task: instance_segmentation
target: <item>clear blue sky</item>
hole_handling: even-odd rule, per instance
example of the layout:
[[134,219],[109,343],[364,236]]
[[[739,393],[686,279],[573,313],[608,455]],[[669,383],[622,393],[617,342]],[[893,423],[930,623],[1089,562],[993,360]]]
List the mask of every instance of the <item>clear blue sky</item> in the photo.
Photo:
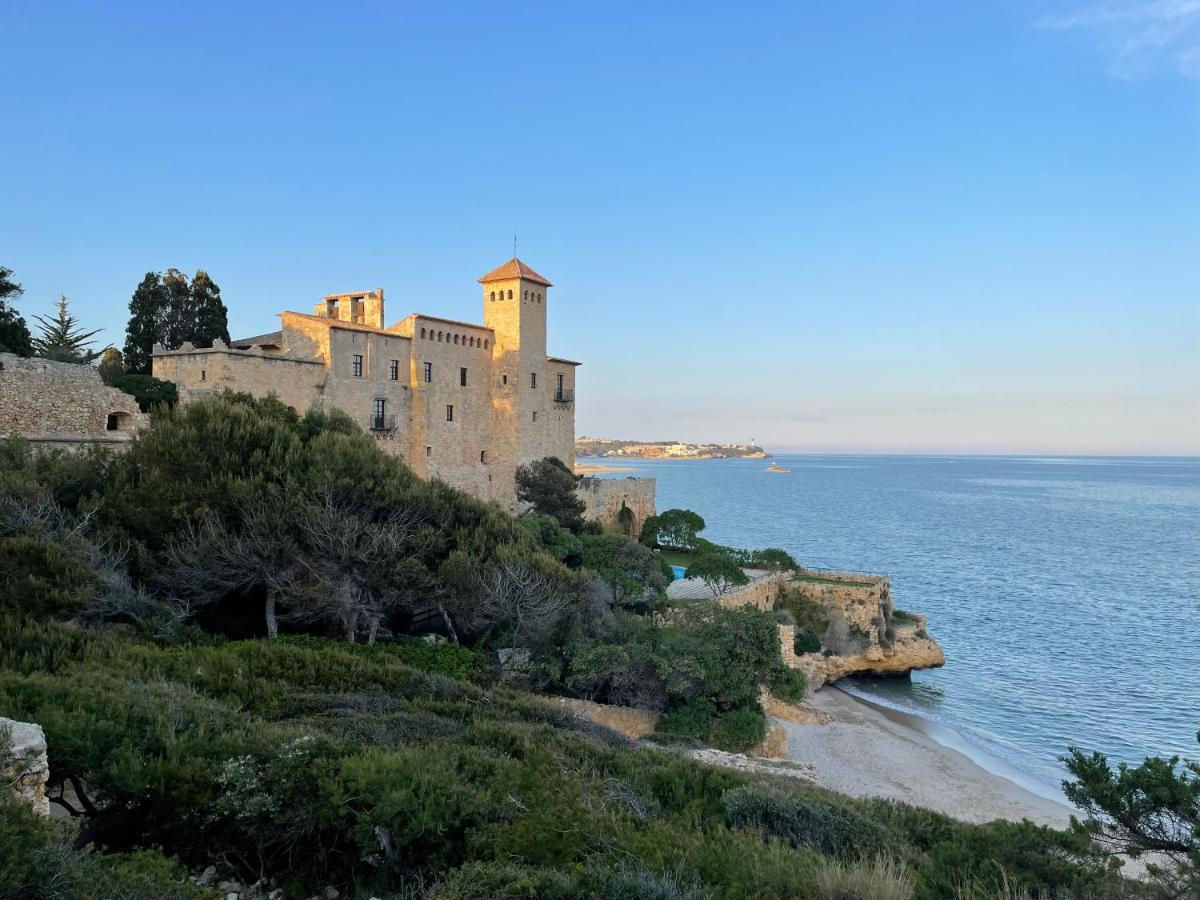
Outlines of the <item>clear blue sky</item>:
[[1200,454],[1200,4],[1195,0],[1104,2],[589,3],[0,3],[0,260],[24,283],[23,314],[48,313],[63,292],[86,323],[121,344],[129,295],[146,270],[206,268],[222,288],[235,336],[273,329],[280,309],[305,309],[327,292],[385,287],[391,321],[415,310],[477,321],[481,313],[476,277],[508,258],[515,225],[523,258],[553,280],[550,352],[581,360],[577,431],[599,436],[760,442],[777,449],[894,451]]

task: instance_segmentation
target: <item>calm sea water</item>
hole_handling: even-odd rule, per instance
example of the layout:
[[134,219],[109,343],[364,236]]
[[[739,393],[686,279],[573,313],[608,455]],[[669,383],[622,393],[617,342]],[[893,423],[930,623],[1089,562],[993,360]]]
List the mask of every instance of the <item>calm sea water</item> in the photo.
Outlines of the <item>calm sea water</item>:
[[949,726],[967,740],[1045,786],[1057,786],[1064,774],[1059,758],[1070,743],[1132,763],[1152,754],[1200,757],[1195,735],[1200,726],[1200,459],[859,456],[782,455],[771,461],[792,469],[792,474],[771,474],[762,460],[617,462],[657,479],[658,509],[680,506],[697,510],[708,523],[706,538],[733,546],[782,546],[808,566],[888,573],[896,606],[929,615],[929,629],[947,651],[945,669],[914,673],[911,681],[854,681],[850,689]]

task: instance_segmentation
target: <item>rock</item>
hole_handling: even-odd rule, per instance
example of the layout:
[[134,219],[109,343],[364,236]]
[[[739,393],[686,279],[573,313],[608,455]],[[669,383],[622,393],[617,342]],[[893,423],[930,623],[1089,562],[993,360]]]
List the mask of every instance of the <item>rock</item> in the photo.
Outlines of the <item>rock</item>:
[[815,771],[811,765],[787,760],[774,760],[762,759],[735,753],[731,753],[711,748],[703,748],[691,751],[687,755],[697,761],[725,768],[761,774],[779,775],[815,783]]
[[42,728],[38,725],[0,717],[0,782],[11,784],[18,797],[27,802],[38,815],[49,816],[49,802],[45,795],[45,787],[49,777],[46,741]]
[[808,679],[810,690],[851,675],[866,674],[880,676],[904,676],[917,669],[942,667],[945,662],[944,650],[934,640],[926,635],[918,637],[916,630],[898,633],[891,648],[871,648],[859,654],[825,656],[816,652],[797,657],[794,667],[804,671]]
[[281,897],[283,892],[281,888],[277,888],[270,891],[267,896],[268,900],[277,900],[277,898]]
[[323,896],[327,900],[336,900],[340,895],[339,889],[333,886],[329,886],[324,889]]
[[217,884],[217,890],[226,893],[238,893],[244,888],[238,881],[222,881]]
[[225,900],[239,900],[239,894],[236,892],[228,892],[226,895]]

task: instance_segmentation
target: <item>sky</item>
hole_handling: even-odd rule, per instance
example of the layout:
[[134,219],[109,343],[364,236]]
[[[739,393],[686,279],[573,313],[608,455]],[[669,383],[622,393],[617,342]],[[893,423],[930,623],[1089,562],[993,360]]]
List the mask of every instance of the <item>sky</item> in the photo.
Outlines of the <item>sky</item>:
[[325,294],[385,287],[389,323],[415,311],[473,321],[482,319],[479,276],[517,254],[556,284],[548,294],[550,353],[578,360],[577,434],[606,437],[760,443],[775,451],[1200,455],[1200,0],[725,2],[53,3],[0,0],[0,260],[26,288],[17,305],[24,315],[49,314],[61,293],[84,323],[120,347],[131,292],[146,271],[206,269],[221,287],[234,337],[274,330],[281,309],[307,310]]

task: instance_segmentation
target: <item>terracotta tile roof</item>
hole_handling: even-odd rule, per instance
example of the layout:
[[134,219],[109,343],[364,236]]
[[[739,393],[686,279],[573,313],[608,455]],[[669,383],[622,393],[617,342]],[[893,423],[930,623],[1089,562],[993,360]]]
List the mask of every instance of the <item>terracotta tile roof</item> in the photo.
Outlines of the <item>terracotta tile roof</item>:
[[484,284],[495,281],[508,280],[519,278],[547,286],[554,286],[546,278],[515,257],[477,280]]
[[547,361],[561,363],[572,366],[579,366],[583,363],[562,358],[547,356]]
[[407,336],[386,330],[358,323],[293,311],[283,311],[280,315],[296,316],[322,323],[331,328],[368,332],[403,339],[412,339]]

